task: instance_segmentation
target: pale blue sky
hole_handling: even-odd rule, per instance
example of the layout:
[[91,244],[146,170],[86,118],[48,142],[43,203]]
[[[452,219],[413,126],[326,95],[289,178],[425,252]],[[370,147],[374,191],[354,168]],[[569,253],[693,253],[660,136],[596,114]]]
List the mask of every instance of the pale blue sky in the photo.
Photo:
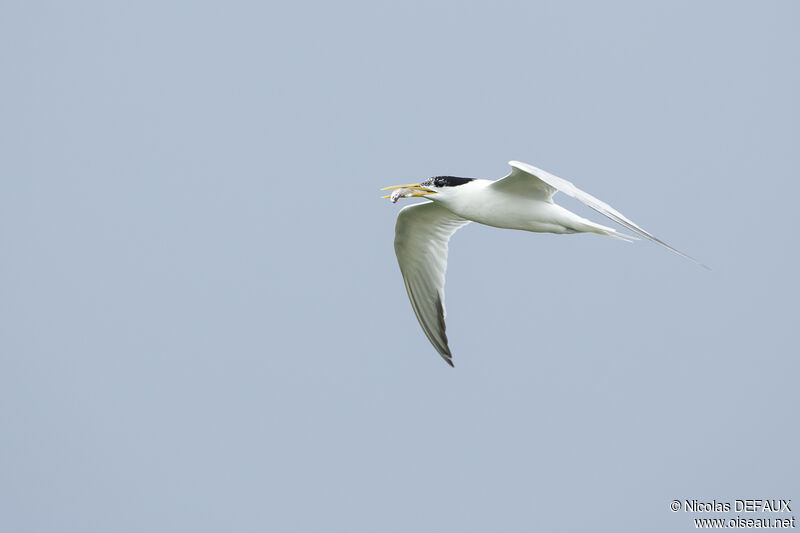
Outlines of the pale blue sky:
[[[797,327],[797,220],[800,63],[797,2],[286,2],[8,2],[0,6],[0,186],[0,530],[20,532],[263,531],[299,532],[689,531],[693,515],[668,511],[672,499],[793,498],[800,502]],[[452,240],[447,290],[448,330],[457,368],[448,368],[421,333],[408,302],[391,245],[397,206],[379,198],[379,187],[442,175],[500,178],[511,158],[525,161],[564,177],[615,206],[646,229],[714,268],[710,273],[648,242],[627,244],[594,236],[537,235],[469,225]],[[561,197],[562,204],[601,222],[602,218]]]

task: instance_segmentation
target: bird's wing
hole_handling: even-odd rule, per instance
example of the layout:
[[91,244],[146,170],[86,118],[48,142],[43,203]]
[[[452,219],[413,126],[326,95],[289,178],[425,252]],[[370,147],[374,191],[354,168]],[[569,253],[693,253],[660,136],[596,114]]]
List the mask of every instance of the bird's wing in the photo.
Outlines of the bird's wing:
[[511,174],[493,183],[492,187],[511,193],[522,195],[536,195],[540,198],[550,201],[555,192],[561,192],[580,201],[600,213],[639,235],[665,247],[673,252],[707,268],[696,260],[662,241],[643,229],[611,206],[578,188],[572,183],[526,163],[510,161],[512,168]]
[[[552,197],[558,190],[556,186],[541,177],[539,173],[545,173],[527,164],[511,161],[512,170],[509,175],[492,183],[491,187],[502,192],[519,196],[533,198],[544,201],[550,202]],[[570,183],[554,176],[547,175],[566,183]]]
[[430,341],[447,363],[453,366],[452,357],[447,341],[445,322],[444,290],[448,248],[448,242],[453,233],[469,222],[434,202],[408,206],[401,210],[397,218],[394,245],[398,261],[412,307],[423,330]]

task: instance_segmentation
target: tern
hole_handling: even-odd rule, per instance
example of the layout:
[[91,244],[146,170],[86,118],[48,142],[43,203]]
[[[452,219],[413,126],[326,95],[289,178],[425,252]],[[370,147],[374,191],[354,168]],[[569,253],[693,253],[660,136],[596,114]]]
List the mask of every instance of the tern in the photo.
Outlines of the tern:
[[677,254],[708,268],[649,233],[606,203],[579,189],[573,183],[525,163],[511,161],[512,173],[499,180],[438,176],[416,184],[390,186],[381,190],[395,190],[385,197],[396,203],[399,198],[420,197],[431,201],[404,207],[398,214],[395,229],[394,247],[411,305],[426,336],[440,355],[450,366],[454,366],[446,334],[444,290],[449,238],[459,229],[471,221],[498,228],[560,234],[592,233],[628,241],[636,238],[584,218],[554,203],[552,199],[556,192],[561,192],[578,200],[629,230],[664,247]]

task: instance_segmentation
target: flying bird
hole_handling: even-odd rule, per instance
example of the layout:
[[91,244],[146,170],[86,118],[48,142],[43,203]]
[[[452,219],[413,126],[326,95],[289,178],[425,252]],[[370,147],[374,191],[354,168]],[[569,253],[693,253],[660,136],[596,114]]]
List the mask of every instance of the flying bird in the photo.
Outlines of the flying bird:
[[387,187],[381,190],[395,190],[385,197],[396,203],[400,198],[421,197],[431,201],[405,207],[398,214],[395,230],[395,251],[412,307],[425,334],[439,354],[452,367],[452,354],[446,337],[444,291],[449,238],[469,221],[500,228],[560,234],[584,233],[589,232],[626,241],[638,240],[631,236],[581,217],[554,203],[552,199],[555,193],[561,192],[580,201],[631,231],[707,268],[692,258],[653,236],[606,203],[579,189],[570,182],[525,163],[511,161],[512,173],[497,181],[447,176],[432,177],[420,183]]

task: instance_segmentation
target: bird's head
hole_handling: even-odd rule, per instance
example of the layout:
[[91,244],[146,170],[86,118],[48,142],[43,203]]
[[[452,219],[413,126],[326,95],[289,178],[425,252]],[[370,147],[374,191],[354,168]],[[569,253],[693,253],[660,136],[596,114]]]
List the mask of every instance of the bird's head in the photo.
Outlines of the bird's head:
[[475,178],[465,178],[449,176],[432,177],[420,183],[386,187],[380,190],[394,190],[393,194],[384,196],[381,198],[389,198],[395,204],[399,198],[414,197],[423,197],[447,192],[460,185],[471,182]]

